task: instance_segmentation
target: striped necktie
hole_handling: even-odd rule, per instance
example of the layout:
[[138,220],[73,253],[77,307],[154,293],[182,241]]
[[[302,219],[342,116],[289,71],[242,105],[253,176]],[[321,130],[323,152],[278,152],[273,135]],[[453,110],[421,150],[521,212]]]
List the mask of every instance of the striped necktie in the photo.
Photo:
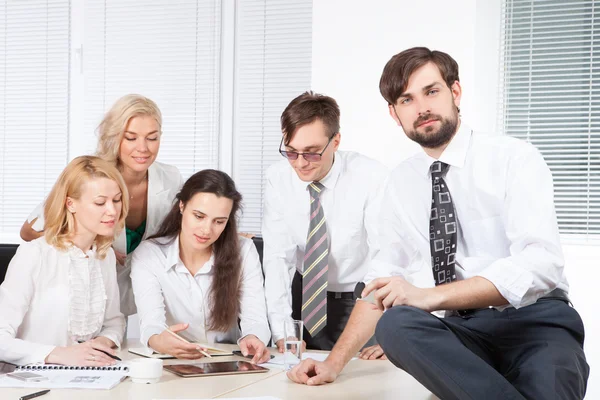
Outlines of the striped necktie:
[[310,194],[310,221],[303,265],[302,282],[302,308],[301,315],[306,328],[311,336],[315,336],[322,328],[326,326],[327,316],[328,254],[328,239],[324,213],[319,198],[324,186],[318,182],[313,182],[307,186]]

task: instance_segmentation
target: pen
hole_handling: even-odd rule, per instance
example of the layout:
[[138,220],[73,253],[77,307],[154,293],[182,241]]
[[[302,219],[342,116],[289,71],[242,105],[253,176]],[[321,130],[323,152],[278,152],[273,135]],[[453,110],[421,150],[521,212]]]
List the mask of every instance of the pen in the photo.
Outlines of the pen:
[[[191,344],[189,341],[182,337],[178,335],[174,332],[170,330],[168,326],[165,325],[165,328],[168,333],[177,338],[180,340],[184,341],[186,343]],[[207,357],[210,358],[212,358],[212,356],[206,352],[198,348],[197,350],[202,354]]]
[[18,400],[29,400],[46,394],[50,392],[50,390],[44,390],[37,392],[27,395],[20,397],[20,399]]
[[122,359],[115,355],[113,355],[103,350],[98,349],[94,349],[101,352],[105,354],[113,359],[118,361],[122,361]]
[[[105,351],[100,349],[94,348],[95,350],[99,351],[108,356],[118,361],[122,361],[122,359],[115,355],[113,355]],[[79,344],[84,343],[84,341],[78,341]]]

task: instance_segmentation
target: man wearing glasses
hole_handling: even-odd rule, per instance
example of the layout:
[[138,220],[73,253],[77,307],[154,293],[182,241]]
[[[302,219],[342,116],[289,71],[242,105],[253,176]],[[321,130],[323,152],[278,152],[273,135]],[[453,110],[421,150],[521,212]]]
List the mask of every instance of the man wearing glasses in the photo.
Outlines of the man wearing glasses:
[[304,338],[308,348],[330,350],[343,330],[355,303],[353,291],[357,283],[365,276],[368,262],[375,251],[376,227],[380,190],[388,172],[383,165],[358,153],[337,151],[342,137],[339,131],[340,110],[334,98],[307,91],[293,100],[284,111],[281,117],[282,140],[279,151],[285,159],[271,166],[267,171],[263,223],[265,284],[269,319],[274,340],[280,352],[284,351],[284,321],[291,318],[304,321]]

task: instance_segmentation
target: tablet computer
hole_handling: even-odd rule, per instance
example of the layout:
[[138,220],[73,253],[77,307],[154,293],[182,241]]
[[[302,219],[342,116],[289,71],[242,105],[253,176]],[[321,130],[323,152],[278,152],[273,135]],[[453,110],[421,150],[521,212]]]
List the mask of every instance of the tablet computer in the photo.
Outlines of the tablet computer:
[[190,364],[170,365],[164,366],[164,369],[182,377],[190,377],[209,376],[235,374],[258,373],[268,372],[269,369],[244,361],[230,361],[228,362],[218,362],[204,363]]

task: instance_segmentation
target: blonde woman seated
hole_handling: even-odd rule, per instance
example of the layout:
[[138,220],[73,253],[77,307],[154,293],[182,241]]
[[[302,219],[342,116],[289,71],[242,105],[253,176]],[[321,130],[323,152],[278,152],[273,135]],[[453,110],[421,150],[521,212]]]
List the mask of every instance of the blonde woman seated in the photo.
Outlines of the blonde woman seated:
[[21,365],[42,362],[56,364],[86,366],[101,366],[114,364],[114,360],[101,351],[114,354],[113,347],[121,345],[126,322],[119,310],[119,296],[115,267],[115,255],[111,247],[116,232],[123,229],[128,207],[127,191],[121,176],[112,164],[92,156],[74,158],[61,174],[47,198],[44,211],[46,223],[44,236],[20,246],[9,265],[5,280],[0,287],[0,361]]
[[[131,287],[130,270],[130,255],[142,240],[156,233],[163,219],[171,208],[176,194],[184,183],[180,173],[176,167],[155,161],[159,151],[162,134],[162,115],[156,103],[142,95],[130,94],[118,99],[104,117],[98,129],[99,134],[97,155],[117,167],[122,175],[127,186],[131,204],[126,221],[126,229],[120,233],[113,244],[118,264],[118,278],[121,300],[121,311],[126,317],[136,313]],[[31,214],[21,229],[21,236],[26,242],[42,235],[44,227],[44,217],[42,213],[43,203]]]
[[243,354],[253,354],[253,362],[264,362],[271,356],[265,346],[271,335],[267,322],[262,271],[257,251],[251,239],[240,237],[237,233],[236,213],[239,209],[242,196],[236,189],[233,180],[224,172],[213,170],[204,170],[193,175],[186,182],[177,197],[178,201],[167,216],[155,237],[142,243],[132,258],[132,282],[140,321],[141,343],[157,351],[185,359],[196,359],[202,357],[199,345],[185,343],[166,331],[167,327],[192,341],[208,344],[219,343],[238,343]]

